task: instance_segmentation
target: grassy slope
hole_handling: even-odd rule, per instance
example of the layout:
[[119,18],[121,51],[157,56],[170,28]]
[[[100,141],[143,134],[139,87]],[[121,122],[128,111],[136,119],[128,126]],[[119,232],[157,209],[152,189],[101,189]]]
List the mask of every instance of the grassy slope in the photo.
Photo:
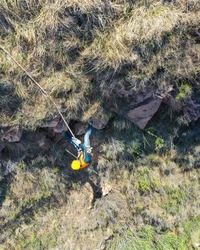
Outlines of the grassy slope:
[[[66,171],[64,162],[56,161],[51,167],[44,158],[33,161],[31,165],[20,164],[8,179],[8,184],[2,183],[1,194],[4,198],[0,212],[0,224],[1,228],[0,249],[98,249],[103,246],[107,249],[194,249],[200,241],[199,195],[199,150],[198,125],[187,126],[187,117],[178,117],[163,107],[145,131],[141,132],[126,120],[112,115],[112,119],[105,131],[95,133],[101,142],[99,159],[97,168],[102,186],[113,188],[108,195],[96,201],[93,209],[88,210],[91,200],[91,187],[87,182],[90,178],[95,184],[98,180],[94,173],[87,174],[84,181],[81,173],[76,176]],[[90,0],[84,1],[68,0],[49,1],[45,4],[39,0],[24,1],[1,0],[0,11],[6,20],[0,31],[1,43],[31,74],[56,101],[68,120],[88,121],[94,112],[90,107],[107,109],[107,92],[114,88],[122,77],[136,90],[151,85],[164,89],[173,84],[176,98],[181,101],[190,95],[195,96],[195,91],[198,87],[199,71],[199,46],[194,35],[198,25],[199,7],[197,0],[185,6],[185,1],[177,1],[173,4],[163,4],[159,1],[138,1],[134,4],[129,1],[110,1]],[[56,111],[47,103],[20,69],[1,51],[0,56],[0,89],[3,95],[0,101],[1,114],[0,119],[2,125],[22,125],[25,129],[34,130],[56,115]],[[7,186],[7,194],[2,191]]]

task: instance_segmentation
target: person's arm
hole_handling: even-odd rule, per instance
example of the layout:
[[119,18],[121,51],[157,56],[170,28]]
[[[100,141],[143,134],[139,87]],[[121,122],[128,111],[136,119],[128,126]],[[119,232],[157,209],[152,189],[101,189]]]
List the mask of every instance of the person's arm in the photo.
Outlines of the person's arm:
[[70,135],[67,133],[65,133],[65,139],[69,142],[71,143],[72,139],[71,135]]
[[65,133],[65,139],[70,143],[78,150],[79,150],[79,146],[81,143],[82,142],[78,139],[74,137],[73,137],[67,133]]

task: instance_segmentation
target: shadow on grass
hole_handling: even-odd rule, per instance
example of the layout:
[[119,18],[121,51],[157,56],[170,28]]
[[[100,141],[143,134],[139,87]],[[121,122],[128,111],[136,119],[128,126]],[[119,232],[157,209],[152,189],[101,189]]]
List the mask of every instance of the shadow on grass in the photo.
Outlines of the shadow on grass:
[[2,207],[2,205],[6,197],[7,192],[9,188],[10,181],[10,177],[9,175],[4,177],[3,178],[0,182],[0,210]]

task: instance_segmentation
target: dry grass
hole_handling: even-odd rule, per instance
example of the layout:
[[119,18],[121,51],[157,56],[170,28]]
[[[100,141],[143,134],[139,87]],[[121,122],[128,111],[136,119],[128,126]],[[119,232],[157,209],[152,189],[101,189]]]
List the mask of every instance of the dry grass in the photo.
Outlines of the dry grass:
[[74,80],[69,76],[63,72],[55,72],[54,74],[50,75],[47,77],[43,77],[40,83],[40,84],[44,90],[52,96],[57,97],[58,97],[60,96],[58,95],[63,93],[63,98],[66,94],[67,97],[68,92],[73,91],[77,89],[77,84],[79,87],[80,83],[78,83],[76,84]]
[[100,109],[100,102],[98,101],[94,103],[90,103],[90,107],[86,110],[87,111],[83,113],[82,120],[83,122],[87,122],[90,118],[94,116],[96,112]]
[[31,99],[27,99],[21,104],[19,109],[13,114],[12,121],[12,125],[21,125],[28,129],[35,130],[42,125],[45,121],[51,117],[52,117],[52,114],[56,114],[56,112],[55,108],[48,99],[47,100],[44,96],[40,96],[34,97],[36,96],[31,96]]
[[138,58],[137,47],[141,47],[143,43],[150,41],[156,41],[160,42],[163,35],[169,32],[172,32],[174,27],[178,24],[181,19],[181,12],[173,8],[159,4],[155,4],[150,7],[151,8],[139,7],[132,11],[128,18],[121,18],[111,26],[108,30],[101,33],[97,33],[97,36],[91,46],[85,50],[82,54],[94,60],[94,69],[98,70],[102,70],[108,67],[114,68],[116,70],[121,67],[125,63],[136,63]]
[[[67,1],[59,0],[46,4],[42,1],[24,1],[19,2],[9,1],[1,1],[0,8],[5,17],[12,25],[14,32],[10,31],[1,41],[11,53],[40,83],[57,101],[69,118],[74,119],[81,117],[83,113],[89,106],[90,102],[88,98],[92,90],[89,78],[85,74],[84,70],[88,68],[99,72],[105,72],[98,80],[98,84],[93,88],[97,89],[100,84],[102,95],[108,92],[106,86],[115,73],[126,65],[131,65],[130,71],[125,73],[128,81],[136,89],[140,86],[146,86],[149,82],[167,87],[169,78],[189,78],[194,79],[194,75],[198,73],[199,67],[199,47],[192,40],[188,40],[186,33],[188,25],[193,22],[198,12],[197,8],[185,14],[183,5],[165,4],[158,2],[146,1],[133,4],[128,1],[107,1],[93,0],[81,2],[75,0]],[[5,54],[0,54],[1,59],[0,68],[4,77],[16,84],[16,94],[25,101],[32,95],[37,101],[38,92],[17,66]],[[159,68],[164,69],[164,73],[156,77]],[[42,114],[40,119],[47,119],[49,115]],[[48,106],[41,105],[46,108],[48,113]]]
[[2,0],[0,4],[0,9],[6,16],[10,22],[12,24],[16,24],[14,23],[19,22],[23,23],[24,19],[24,17],[27,19],[33,18],[38,12],[43,4],[44,4],[44,1],[40,0],[29,0],[31,1],[23,0],[22,1],[16,0],[17,1],[9,0]]

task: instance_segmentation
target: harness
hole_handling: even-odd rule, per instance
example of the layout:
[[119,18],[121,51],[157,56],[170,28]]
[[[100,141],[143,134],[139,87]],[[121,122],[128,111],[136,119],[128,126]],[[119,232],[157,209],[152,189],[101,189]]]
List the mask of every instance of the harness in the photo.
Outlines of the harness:
[[[79,161],[80,159],[80,165],[81,163],[80,169],[87,168],[85,167],[89,166],[90,163],[86,163],[84,160],[83,153],[82,151],[80,154]],[[91,154],[92,156],[94,155],[92,154]]]

